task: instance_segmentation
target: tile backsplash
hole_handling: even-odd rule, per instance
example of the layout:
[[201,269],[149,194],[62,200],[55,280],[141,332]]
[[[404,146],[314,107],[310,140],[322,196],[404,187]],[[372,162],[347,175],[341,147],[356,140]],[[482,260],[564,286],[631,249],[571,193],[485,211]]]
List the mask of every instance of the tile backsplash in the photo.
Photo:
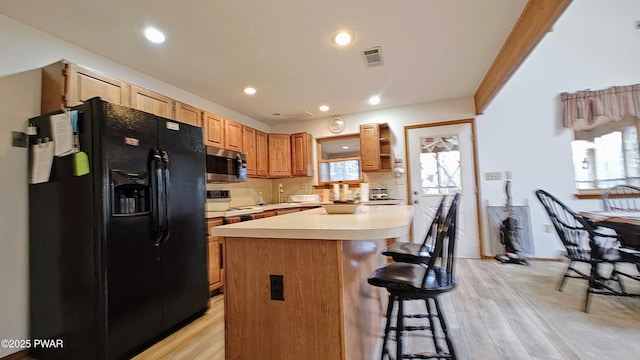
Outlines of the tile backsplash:
[[[284,202],[290,202],[290,196],[294,195],[311,194],[322,194],[322,189],[313,189],[314,181],[314,177],[297,177],[295,178],[269,179],[262,179],[250,178],[245,182],[239,183],[207,184],[207,190],[227,189],[231,190],[232,206],[241,206],[259,203],[259,194],[261,191],[264,199],[267,203],[278,203],[278,190],[279,184],[282,184],[283,191],[281,200]],[[364,182],[370,183],[370,188],[383,187],[387,187],[389,196],[393,198],[406,199],[406,192],[404,182],[399,185],[393,173],[389,172],[373,172],[364,174]]]

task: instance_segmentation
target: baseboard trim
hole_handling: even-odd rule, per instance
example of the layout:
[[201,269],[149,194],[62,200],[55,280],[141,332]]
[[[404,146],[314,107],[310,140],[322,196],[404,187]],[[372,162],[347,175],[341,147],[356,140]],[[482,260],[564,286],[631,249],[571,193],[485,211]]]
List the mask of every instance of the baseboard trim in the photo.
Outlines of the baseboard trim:
[[28,359],[28,350],[23,350],[12,354],[10,354],[4,357],[0,358],[0,360],[19,360]]

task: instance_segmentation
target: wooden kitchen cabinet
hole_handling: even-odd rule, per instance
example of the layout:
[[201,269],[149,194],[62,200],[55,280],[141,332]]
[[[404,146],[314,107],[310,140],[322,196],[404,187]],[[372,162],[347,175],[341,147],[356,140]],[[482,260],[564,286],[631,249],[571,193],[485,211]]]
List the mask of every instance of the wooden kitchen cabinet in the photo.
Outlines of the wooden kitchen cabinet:
[[129,84],[114,78],[110,77],[88,68],[67,62],[63,60],[42,68],[42,79],[41,112],[47,113],[82,104],[82,102],[94,97],[99,97],[106,101],[126,106],[130,106],[130,88]]
[[239,152],[243,152],[243,128],[242,124],[233,121],[228,119],[224,119],[224,124],[225,132],[224,136],[225,142],[224,148],[230,150]]
[[268,141],[269,175],[271,177],[287,177],[291,176],[291,138],[289,134],[268,134]]
[[270,217],[277,216],[277,214],[275,210],[270,210],[268,211],[264,211],[263,213],[263,217],[265,218]]
[[224,148],[224,119],[217,115],[207,112],[203,112],[203,123],[204,145],[220,148]]
[[170,119],[175,119],[173,111],[174,105],[174,100],[170,98],[152,91],[144,89],[135,85],[131,85],[131,107],[140,110],[159,116]]
[[390,130],[387,124],[365,124],[360,126],[360,153],[362,168],[363,171],[391,171],[391,153]]
[[223,258],[223,238],[218,236],[212,236],[210,232],[212,227],[223,225],[223,218],[219,218],[215,218],[207,219],[207,226],[208,258],[208,272],[209,276],[210,292],[212,292],[222,288],[223,284],[224,271]]
[[180,122],[199,127],[202,126],[202,111],[199,109],[189,105],[176,101],[175,104],[175,120]]
[[247,175],[252,177],[256,176],[257,155],[256,148],[256,130],[250,127],[242,125],[242,129],[243,139],[242,139],[244,151],[246,157]]
[[268,137],[266,133],[260,131],[256,131],[256,155],[257,153],[256,162],[256,177],[269,177],[269,156]]
[[308,133],[304,132],[291,135],[291,150],[292,176],[313,176],[312,144],[313,137]]

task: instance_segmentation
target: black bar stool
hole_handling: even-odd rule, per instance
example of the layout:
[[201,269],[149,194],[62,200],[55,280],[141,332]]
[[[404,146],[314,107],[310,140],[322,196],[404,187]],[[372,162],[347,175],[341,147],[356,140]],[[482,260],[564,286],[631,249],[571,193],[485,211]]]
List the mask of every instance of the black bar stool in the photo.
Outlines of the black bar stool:
[[[377,269],[368,279],[370,285],[386,288],[389,294],[389,300],[386,315],[386,320],[381,355],[381,359],[393,359],[387,346],[391,331],[395,331],[396,351],[396,359],[456,359],[455,350],[447,329],[445,317],[438,300],[438,296],[455,288],[457,284],[457,279],[454,272],[457,213],[460,196],[459,192],[453,199],[446,217],[439,225],[432,236],[427,238],[426,245],[429,250],[429,261],[424,264],[393,262]],[[428,352],[405,354],[403,347],[403,336],[406,331],[428,331],[433,344],[432,352]],[[405,301],[421,300],[425,303],[427,312],[424,317],[428,320],[428,324],[414,325],[405,325],[405,317],[404,310]],[[395,326],[392,326],[393,309],[397,303]]]
[[390,257],[397,262],[415,263],[417,264],[421,263],[425,264],[429,261],[434,239],[438,229],[442,224],[445,218],[444,211],[446,200],[446,196],[443,196],[422,243],[395,242],[386,247],[382,254]]

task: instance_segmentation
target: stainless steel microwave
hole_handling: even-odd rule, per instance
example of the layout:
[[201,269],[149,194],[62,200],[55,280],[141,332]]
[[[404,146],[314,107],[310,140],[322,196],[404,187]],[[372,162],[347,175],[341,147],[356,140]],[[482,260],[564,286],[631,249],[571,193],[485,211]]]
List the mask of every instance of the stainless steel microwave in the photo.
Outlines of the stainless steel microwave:
[[233,182],[243,182],[247,180],[246,155],[235,151],[212,147],[207,147],[206,156],[206,160],[207,182],[216,182],[220,183]]

